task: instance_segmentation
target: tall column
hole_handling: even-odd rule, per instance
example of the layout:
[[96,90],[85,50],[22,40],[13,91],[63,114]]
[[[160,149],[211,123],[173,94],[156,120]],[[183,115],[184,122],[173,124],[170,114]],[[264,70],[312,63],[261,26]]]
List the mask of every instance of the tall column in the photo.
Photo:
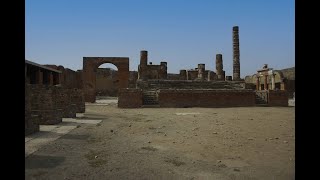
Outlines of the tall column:
[[268,90],[267,84],[268,85],[267,83],[268,77],[267,75],[266,75],[264,75],[265,79],[264,77],[264,90]]
[[233,80],[240,80],[240,58],[239,41],[239,28],[238,26],[234,26],[233,29]]
[[204,76],[203,76],[205,69],[205,64],[198,64],[198,79],[200,80],[204,80]]
[[272,84],[272,88],[270,89],[275,90],[275,74],[272,74],[271,76],[272,80],[271,78]]
[[218,80],[222,80],[224,79],[223,76],[223,65],[222,54],[216,54],[216,69]]
[[259,90],[260,88],[260,79],[259,81],[260,78],[261,77],[257,76],[256,85],[256,90]]

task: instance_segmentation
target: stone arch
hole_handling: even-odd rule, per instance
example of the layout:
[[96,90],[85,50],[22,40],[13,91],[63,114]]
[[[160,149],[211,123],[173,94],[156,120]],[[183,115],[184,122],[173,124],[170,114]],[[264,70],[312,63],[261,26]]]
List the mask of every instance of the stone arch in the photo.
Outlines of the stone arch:
[[275,83],[281,83],[284,78],[284,76],[282,72],[277,70],[274,71],[275,79]]
[[129,58],[127,57],[83,57],[83,81],[84,89],[85,101],[88,102],[95,102],[96,98],[95,94],[96,88],[96,72],[98,67],[103,64],[108,63],[112,64],[116,66],[118,70],[119,84],[119,88],[128,88],[129,80]]

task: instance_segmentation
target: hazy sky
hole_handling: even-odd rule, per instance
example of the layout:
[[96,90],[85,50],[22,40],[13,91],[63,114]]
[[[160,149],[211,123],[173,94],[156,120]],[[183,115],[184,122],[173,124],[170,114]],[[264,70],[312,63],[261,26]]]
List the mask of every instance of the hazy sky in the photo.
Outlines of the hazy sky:
[[295,66],[295,5],[293,0],[26,0],[25,29],[25,55],[27,59],[40,64],[56,64],[75,70],[82,69],[84,56],[119,57],[129,57],[130,65],[130,70],[137,70],[140,59],[140,50],[148,50],[149,62],[158,64],[162,61],[168,61],[168,73],[179,73],[179,69],[188,69],[195,68],[200,63],[205,63],[207,69],[216,71],[215,58],[218,53],[223,54],[223,65],[226,75],[233,75],[232,63],[233,59],[232,46],[232,26],[239,26],[241,78],[254,73],[265,64],[275,69],[281,69]]

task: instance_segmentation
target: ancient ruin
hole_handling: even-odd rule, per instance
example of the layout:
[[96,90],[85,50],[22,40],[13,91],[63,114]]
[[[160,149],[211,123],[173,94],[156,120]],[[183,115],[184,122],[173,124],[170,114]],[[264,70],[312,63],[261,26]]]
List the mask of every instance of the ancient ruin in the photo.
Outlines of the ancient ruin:
[[48,65],[42,65],[26,60],[25,61],[25,135],[39,131],[39,125],[56,124],[62,122],[62,118],[71,118],[76,117],[76,113],[81,113],[85,112],[85,105],[84,96],[81,88],[77,82],[78,74],[70,69],[66,69],[62,66]]
[[151,61],[148,66],[148,62],[148,52],[144,50],[140,52],[140,64],[138,67],[138,79],[144,80],[151,79],[167,79],[167,62],[160,62],[160,65],[152,65],[152,63]]
[[98,67],[102,64],[106,63],[110,63],[114,65],[118,68],[118,73],[117,73],[119,81],[119,88],[128,88],[129,82],[129,58],[125,57],[83,57],[83,85],[85,97],[85,101],[88,102],[95,102],[96,98],[96,74]]
[[[216,54],[214,63],[207,65],[200,63],[193,69],[184,69],[180,70],[179,74],[173,74],[167,73],[167,69],[168,63],[163,61],[158,65],[148,64],[148,51],[144,50],[140,51],[140,63],[138,66],[138,72],[133,71],[129,71],[129,57],[83,57],[83,70],[74,71],[70,69],[55,65],[41,65],[27,60],[25,61],[26,103],[25,115],[26,119],[25,132],[28,134],[39,130],[39,124],[55,124],[61,122],[62,117],[75,117],[76,113],[85,111],[85,102],[95,103],[97,95],[112,96],[118,96],[118,108],[164,107],[232,107],[264,105],[271,106],[288,106],[288,98],[294,95],[294,74],[292,80],[292,75],[291,71],[281,71],[268,68],[267,64],[255,74],[251,76],[246,76],[244,80],[240,78],[239,26],[233,26],[233,76],[226,75],[223,69],[223,63],[222,54]],[[110,63],[116,66],[118,70],[104,69],[99,68],[99,66],[106,63]],[[209,69],[215,64],[215,71]],[[108,82],[103,78],[110,76]]]

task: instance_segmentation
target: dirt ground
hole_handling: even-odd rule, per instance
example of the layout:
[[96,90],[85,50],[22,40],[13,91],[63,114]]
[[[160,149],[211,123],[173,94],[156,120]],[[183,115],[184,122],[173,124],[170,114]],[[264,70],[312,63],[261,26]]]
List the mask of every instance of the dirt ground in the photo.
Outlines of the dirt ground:
[[222,179],[226,180],[237,179],[260,179],[295,180],[295,107],[266,107],[214,108],[158,108],[120,109],[114,104],[104,106],[105,105],[87,105],[83,119],[94,120],[103,120],[98,125],[84,124],[58,139],[46,145],[25,159],[25,173],[26,179],[67,180],[72,179],[76,180],[89,179],[169,179]]

